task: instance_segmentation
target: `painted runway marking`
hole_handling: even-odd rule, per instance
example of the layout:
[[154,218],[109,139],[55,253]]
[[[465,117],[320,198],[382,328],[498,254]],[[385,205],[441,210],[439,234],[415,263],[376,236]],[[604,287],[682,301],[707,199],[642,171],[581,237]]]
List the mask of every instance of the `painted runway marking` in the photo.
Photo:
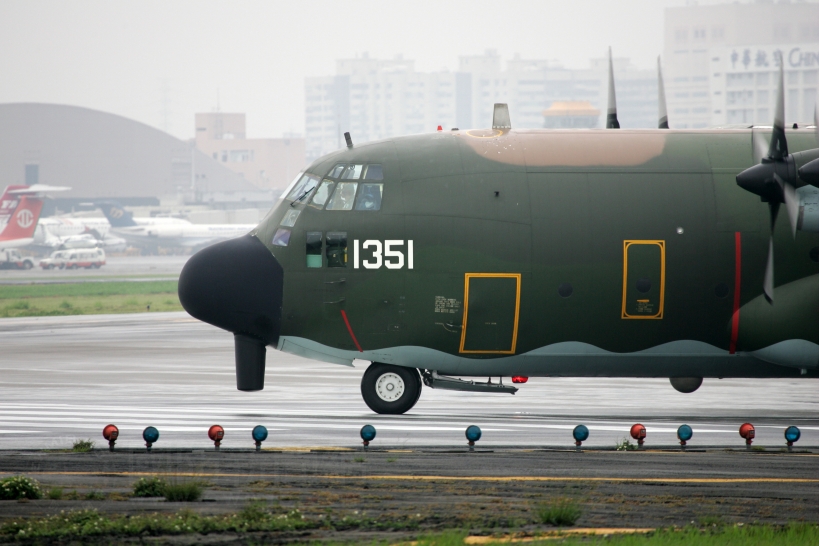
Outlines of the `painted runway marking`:
[[819,483],[819,479],[799,478],[658,478],[632,477],[583,477],[537,476],[453,476],[431,475],[360,475],[352,476],[328,475],[240,473],[132,472],[121,472],[54,471],[50,472],[30,472],[31,475],[116,476],[126,477],[131,476],[225,477],[247,477],[288,478],[306,480],[312,479],[347,480],[438,481],[475,481],[508,482],[520,481],[527,482],[604,482],[675,483],[710,484],[749,483]]

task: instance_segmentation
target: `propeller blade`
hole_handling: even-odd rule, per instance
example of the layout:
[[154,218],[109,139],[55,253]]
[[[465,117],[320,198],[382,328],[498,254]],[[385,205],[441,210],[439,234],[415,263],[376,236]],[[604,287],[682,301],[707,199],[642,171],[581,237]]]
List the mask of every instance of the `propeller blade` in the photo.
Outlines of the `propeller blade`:
[[616,98],[613,71],[613,64],[611,47],[609,47],[609,70],[608,93],[608,99],[606,125],[606,129],[619,129],[620,125],[617,116]]
[[765,140],[763,136],[758,131],[754,131],[752,134],[753,143],[754,163],[757,164],[761,163],[763,158],[766,158],[768,154],[768,144]]
[[779,76],[774,121],[772,136],[767,157],[773,160],[780,160],[788,155],[788,148],[785,135],[784,96],[784,76],[783,68],[784,62],[780,58],[779,72]]
[[666,101],[662,71],[661,67],[660,56],[657,59],[658,81],[658,94],[659,116],[658,128],[663,129],[669,129],[667,110]]
[[774,259],[773,252],[774,254],[773,237],[771,237],[769,241],[769,246],[766,269],[763,286],[764,295],[769,304],[773,304],[774,286]]
[[797,228],[799,212],[799,204],[800,200],[796,193],[796,189],[790,184],[785,181],[778,175],[774,173],[774,178],[781,187],[786,210],[791,226],[792,235],[795,239],[795,235]]

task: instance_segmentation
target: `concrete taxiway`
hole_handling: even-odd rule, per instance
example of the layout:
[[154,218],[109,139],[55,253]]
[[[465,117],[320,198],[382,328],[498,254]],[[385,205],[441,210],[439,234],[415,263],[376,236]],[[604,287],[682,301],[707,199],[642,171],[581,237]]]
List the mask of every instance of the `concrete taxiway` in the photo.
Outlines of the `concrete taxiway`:
[[[68,270],[62,269],[44,270],[39,267],[29,270],[0,270],[0,285],[7,284],[29,284],[103,281],[108,280],[118,281],[127,280],[176,280],[189,256],[172,256],[106,256],[106,264],[99,269],[82,269]],[[39,264],[39,258],[34,260]]]
[[695,394],[679,394],[665,380],[589,378],[578,379],[532,378],[515,396],[443,391],[425,388],[415,409],[403,416],[374,415],[362,401],[358,383],[367,363],[357,361],[355,369],[311,361],[269,349],[265,390],[254,394],[235,390],[232,335],[178,313],[0,319],[0,449],[68,448],[77,438],[90,438],[102,444],[101,429],[112,422],[121,430],[117,445],[125,449],[142,447],[141,431],[149,424],[158,428],[161,436],[155,447],[201,449],[212,446],[205,433],[210,425],[219,423],[226,429],[224,448],[252,448],[250,429],[260,423],[271,432],[265,447],[359,446],[359,427],[370,422],[379,431],[372,447],[416,449],[465,446],[464,428],[474,423],[483,429],[482,449],[572,447],[571,428],[582,422],[592,431],[586,446],[611,447],[628,435],[629,426],[638,421],[647,426],[647,447],[677,445],[676,428],[685,422],[695,430],[689,448],[712,446],[743,449],[744,443],[736,431],[746,420],[756,425],[755,445],[784,448],[783,430],[789,425],[799,425],[803,435],[797,447],[819,446],[819,401],[816,380],[707,380]]

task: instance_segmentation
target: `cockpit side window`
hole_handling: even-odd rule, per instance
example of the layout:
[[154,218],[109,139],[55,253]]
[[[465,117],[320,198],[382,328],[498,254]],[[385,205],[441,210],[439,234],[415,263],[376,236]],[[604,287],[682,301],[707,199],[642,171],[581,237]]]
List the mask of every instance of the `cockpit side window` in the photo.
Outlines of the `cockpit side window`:
[[324,179],[312,199],[311,205],[320,209],[323,208],[332,192],[336,182],[326,179]]
[[359,183],[353,182],[339,182],[325,210],[352,210],[357,187]]
[[341,177],[341,175],[344,171],[346,166],[345,164],[338,164],[333,168],[327,176],[327,177],[336,179]]
[[310,174],[305,174],[295,185],[287,197],[289,199],[295,202],[304,201],[316,187],[319,181],[318,177]]
[[327,264],[328,268],[333,268],[346,267],[347,261],[347,232],[328,232],[326,238],[326,248]]
[[379,183],[362,183],[355,204],[355,210],[374,211],[380,211],[383,191],[383,184]]
[[306,266],[309,268],[322,268],[322,232],[306,232]]
[[356,180],[360,178],[364,165],[360,164],[356,164],[354,165],[349,165],[343,174],[342,178],[346,180]]
[[382,165],[378,164],[372,164],[367,166],[364,177],[365,180],[383,180],[383,170]]

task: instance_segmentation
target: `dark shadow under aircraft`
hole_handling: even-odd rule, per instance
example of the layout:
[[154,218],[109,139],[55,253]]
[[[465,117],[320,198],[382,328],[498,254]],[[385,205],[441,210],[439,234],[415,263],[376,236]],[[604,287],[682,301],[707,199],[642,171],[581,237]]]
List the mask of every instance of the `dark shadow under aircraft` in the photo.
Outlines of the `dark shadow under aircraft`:
[[785,129],[781,68],[774,127],[727,127],[698,130],[669,130],[662,87],[658,130],[620,130],[612,82],[605,130],[513,130],[506,105],[496,103],[492,128],[446,131],[355,145],[347,134],[347,147],[314,161],[295,181],[263,221],[246,236],[209,247],[190,258],[179,279],[179,299],[192,316],[234,333],[238,389],[249,391],[263,389],[266,347],[326,362],[350,365],[355,358],[372,362],[360,384],[364,401],[377,413],[404,413],[415,405],[423,387],[514,394],[516,387],[490,378],[512,377],[518,384],[530,376],[667,377],[679,392],[693,392],[708,377],[819,377],[819,151],[816,122]]

